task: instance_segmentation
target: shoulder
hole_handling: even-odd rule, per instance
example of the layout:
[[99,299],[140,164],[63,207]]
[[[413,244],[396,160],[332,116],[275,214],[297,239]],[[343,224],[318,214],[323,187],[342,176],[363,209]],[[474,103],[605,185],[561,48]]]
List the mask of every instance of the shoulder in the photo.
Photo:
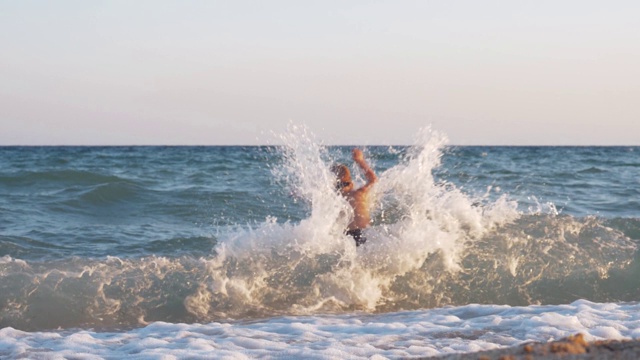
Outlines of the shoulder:
[[372,182],[370,182],[366,184],[355,190],[354,189],[354,193],[360,194],[359,195],[368,193],[371,189],[374,183]]

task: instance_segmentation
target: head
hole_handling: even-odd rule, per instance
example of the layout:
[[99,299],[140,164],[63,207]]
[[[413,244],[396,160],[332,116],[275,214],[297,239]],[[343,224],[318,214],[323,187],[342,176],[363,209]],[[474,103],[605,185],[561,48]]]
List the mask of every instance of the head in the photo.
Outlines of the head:
[[347,192],[353,189],[353,184],[349,168],[343,164],[336,164],[331,167],[331,171],[335,174],[336,178],[336,190],[343,192]]

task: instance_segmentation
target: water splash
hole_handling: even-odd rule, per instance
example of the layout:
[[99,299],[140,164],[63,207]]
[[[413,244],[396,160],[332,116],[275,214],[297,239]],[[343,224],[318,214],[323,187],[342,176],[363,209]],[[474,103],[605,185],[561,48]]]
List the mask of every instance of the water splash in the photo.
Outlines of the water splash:
[[[440,165],[445,136],[428,128],[420,132],[413,146],[401,150],[390,148],[385,156],[399,158],[395,166],[378,173],[379,181],[374,188],[372,205],[373,225],[365,231],[369,242],[356,249],[353,239],[343,234],[350,212],[347,202],[333,191],[333,177],[328,168],[336,161],[344,162],[350,149],[325,147],[306,128],[293,126],[282,138],[285,144],[276,163],[268,164],[274,177],[307,207],[308,216],[299,221],[284,221],[269,216],[257,225],[235,227],[215,235],[213,254],[197,258],[192,255],[122,259],[111,257],[105,259],[75,258],[58,261],[25,261],[9,257],[0,258],[0,325],[28,329],[86,326],[100,328],[135,326],[154,321],[187,322],[253,318],[285,314],[309,314],[352,311],[383,312],[474,303],[510,304],[515,305],[565,303],[581,298],[597,301],[623,301],[640,299],[640,275],[637,246],[629,236],[638,236],[637,219],[604,220],[596,217],[577,218],[559,213],[552,204],[538,206],[527,213],[519,213],[507,194],[497,198],[469,195],[451,183],[432,176]],[[364,151],[375,169],[379,153]],[[363,182],[357,167],[347,161],[358,181]]]
[[318,144],[305,127],[293,127],[283,138],[285,145],[282,164],[275,168],[274,174],[283,179],[310,205],[310,216],[299,223],[278,224],[274,219],[269,219],[255,229],[240,231],[220,243],[216,249],[216,257],[208,261],[209,278],[185,304],[190,312],[204,316],[220,311],[220,302],[210,300],[226,298],[225,315],[242,318],[249,312],[261,310],[305,313],[317,311],[340,311],[356,309],[374,311],[383,304],[392,303],[404,295],[405,289],[398,289],[398,279],[410,273],[417,272],[431,259],[438,258],[444,272],[455,272],[461,270],[461,253],[468,242],[477,240],[496,227],[514,220],[519,216],[515,203],[502,198],[492,203],[482,203],[470,198],[450,183],[435,181],[432,172],[440,164],[441,150],[446,141],[445,136],[427,129],[423,131],[398,165],[380,174],[373,196],[373,212],[378,221],[365,231],[369,240],[364,247],[356,249],[352,239],[343,234],[350,214],[350,207],[332,188],[333,176],[328,169],[341,155],[329,152],[327,148]]

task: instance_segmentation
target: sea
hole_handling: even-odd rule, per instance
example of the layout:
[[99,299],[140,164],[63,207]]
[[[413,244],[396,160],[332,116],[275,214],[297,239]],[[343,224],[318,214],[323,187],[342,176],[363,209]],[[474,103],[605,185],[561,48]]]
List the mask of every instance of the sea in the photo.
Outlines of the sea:
[[587,340],[640,338],[640,147],[451,146],[445,134],[426,128],[416,132],[414,144],[399,146],[360,146],[379,179],[370,193],[371,226],[363,231],[368,241],[360,247],[344,231],[352,214],[348,203],[336,191],[331,165],[342,162],[351,168],[356,184],[364,184],[364,175],[351,158],[352,146],[327,146],[307,129],[295,126],[269,146],[89,146],[0,147],[0,359],[384,359],[417,358],[501,348],[533,341],[551,341],[582,332]]

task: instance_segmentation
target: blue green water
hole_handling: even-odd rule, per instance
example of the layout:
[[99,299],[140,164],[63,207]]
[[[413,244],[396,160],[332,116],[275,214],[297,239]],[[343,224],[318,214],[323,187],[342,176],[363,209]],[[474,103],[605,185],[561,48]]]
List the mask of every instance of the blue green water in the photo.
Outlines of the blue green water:
[[[455,146],[365,147],[365,156],[381,179],[372,210],[374,219],[367,248],[356,250],[350,239],[331,228],[336,215],[321,204],[335,202],[332,192],[315,193],[324,170],[337,160],[350,164],[350,147],[325,147],[311,143],[294,148],[280,147],[0,147],[0,325],[32,330],[53,328],[138,326],[152,321],[185,322],[261,318],[285,314],[341,313],[357,311],[380,313],[472,303],[523,305],[567,303],[581,298],[596,301],[636,301],[640,299],[637,246],[640,241],[640,147],[459,147]],[[420,256],[390,255],[385,242],[397,248],[424,249]],[[364,284],[360,290],[346,290],[346,283]],[[410,163],[419,156],[428,156],[423,162]],[[320,149],[308,156],[306,147]]]

